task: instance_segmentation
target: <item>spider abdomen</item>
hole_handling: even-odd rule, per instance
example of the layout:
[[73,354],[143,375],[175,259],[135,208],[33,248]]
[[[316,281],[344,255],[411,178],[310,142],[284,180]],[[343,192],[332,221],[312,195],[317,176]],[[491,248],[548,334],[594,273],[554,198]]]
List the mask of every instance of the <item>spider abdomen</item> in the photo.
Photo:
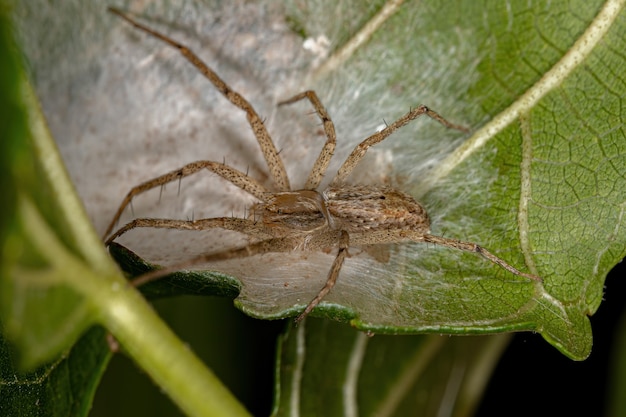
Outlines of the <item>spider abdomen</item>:
[[391,187],[385,186],[362,186],[353,186],[331,187],[322,192],[329,216],[328,220],[331,228],[351,232],[361,232],[373,229],[409,229],[428,233],[430,224],[429,216],[424,208],[411,196]]

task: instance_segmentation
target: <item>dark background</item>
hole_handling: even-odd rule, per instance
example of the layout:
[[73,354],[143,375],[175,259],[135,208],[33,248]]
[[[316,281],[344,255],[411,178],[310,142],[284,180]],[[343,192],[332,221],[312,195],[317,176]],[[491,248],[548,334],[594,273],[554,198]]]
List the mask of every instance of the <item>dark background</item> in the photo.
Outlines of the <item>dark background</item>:
[[591,317],[594,342],[592,352],[587,360],[579,362],[572,361],[563,355],[550,345],[538,334],[517,333],[503,356],[490,382],[477,416],[514,416],[518,415],[533,416],[608,416],[607,403],[610,384],[611,355],[616,354],[612,350],[617,334],[619,319],[624,320],[626,311],[626,279],[626,264],[623,260],[609,274],[606,279],[604,300],[595,315]]

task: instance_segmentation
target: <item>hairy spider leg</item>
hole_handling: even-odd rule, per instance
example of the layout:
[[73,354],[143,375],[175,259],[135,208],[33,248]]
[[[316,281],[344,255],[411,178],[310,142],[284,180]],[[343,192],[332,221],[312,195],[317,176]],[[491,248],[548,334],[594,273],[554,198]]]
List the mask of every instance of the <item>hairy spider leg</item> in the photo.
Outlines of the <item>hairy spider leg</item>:
[[[268,253],[277,253],[292,252],[298,248],[303,249],[301,246],[302,240],[300,233],[286,236],[267,239],[249,244],[238,248],[212,253],[202,254],[186,261],[178,264],[154,270],[140,276],[132,281],[133,285],[139,286],[163,277],[167,275],[197,264],[215,262],[243,258]],[[343,231],[333,231],[328,229],[322,232],[313,234],[306,244],[308,248],[313,249],[329,248],[337,245],[337,242],[341,242]],[[241,230],[242,233],[248,234],[248,230]]]
[[515,275],[520,276],[535,281],[542,282],[542,278],[536,275],[522,272],[512,266],[483,247],[477,244],[456,239],[443,237],[408,229],[397,229],[393,230],[383,230],[364,233],[352,233],[350,237],[351,244],[355,246],[363,246],[377,244],[385,244],[406,242],[408,241],[418,243],[428,243],[472,253],[477,253],[492,263]]
[[289,180],[282,160],[261,118],[251,104],[242,96],[237,92],[233,90],[203,61],[192,51],[187,47],[167,36],[138,22],[120,10],[109,6],[108,10],[112,13],[120,17],[138,29],[150,35],[175,48],[210,81],[222,95],[234,105],[245,112],[248,121],[260,147],[269,169],[272,178],[278,190],[285,191],[290,189]]
[[337,280],[344,261],[348,254],[349,244],[349,234],[345,231],[341,231],[341,234],[339,244],[339,249],[328,274],[326,282],[324,286],[305,308],[302,313],[297,316],[294,320],[296,324],[304,320],[331,290],[334,286]]
[[502,259],[493,254],[481,246],[477,244],[460,240],[427,234],[421,237],[425,242],[469,252],[478,253],[486,259],[513,274],[536,281],[541,282],[542,278],[535,275],[522,272],[512,266]]
[[[103,239],[107,238],[117,223],[127,205],[132,201],[133,197],[146,191],[193,174],[201,170],[206,169],[220,176],[250,194],[263,201],[269,191],[255,180],[241,172],[224,164],[210,161],[196,161],[176,170],[170,172],[156,178],[152,179],[132,188],[126,195],[113,218],[105,231]],[[118,236],[122,233],[115,233]],[[109,242],[113,239],[106,239]]]
[[210,218],[194,220],[183,220],[152,218],[138,218],[128,223],[119,229],[106,240],[105,245],[109,245],[118,237],[135,228],[158,228],[184,230],[206,230],[214,228],[218,228],[242,233],[258,239],[267,239],[272,237],[261,223],[249,219],[229,217],[218,217],[216,218]]
[[[290,236],[279,238],[271,238],[237,248],[210,254],[203,254],[180,264],[155,270],[142,275],[131,282],[133,286],[138,287],[195,264],[222,261],[248,257],[266,253],[289,252],[294,251],[294,244],[300,241],[298,237]],[[338,278],[340,271],[349,249],[349,234],[344,231],[328,231],[318,234],[307,243],[317,248],[326,247],[332,242],[338,242],[339,248],[329,272],[325,284],[315,297],[309,302],[301,314],[295,318],[296,324],[300,322],[313,311],[334,286]],[[248,234],[255,235],[250,230],[234,223],[230,226],[221,222],[225,219],[203,219],[205,228],[226,228]],[[183,225],[191,229],[197,230],[191,222],[183,222],[177,223],[168,221],[159,226],[163,227]],[[210,220],[217,220],[211,223]]]
[[327,140],[313,166],[306,183],[303,189],[310,190],[316,190],[326,172],[335,150],[336,144],[336,135],[334,125],[328,113],[315,92],[311,90],[308,90],[277,104],[280,105],[290,104],[304,99],[308,99],[322,122]]
[[363,158],[370,147],[384,140],[397,130],[406,125],[411,121],[423,115],[425,115],[437,121],[446,127],[466,132],[469,130],[462,126],[451,123],[425,105],[421,105],[416,108],[411,110],[406,114],[382,130],[368,137],[359,144],[355,148],[342,165],[331,183],[331,186],[339,186],[344,183],[346,179]]

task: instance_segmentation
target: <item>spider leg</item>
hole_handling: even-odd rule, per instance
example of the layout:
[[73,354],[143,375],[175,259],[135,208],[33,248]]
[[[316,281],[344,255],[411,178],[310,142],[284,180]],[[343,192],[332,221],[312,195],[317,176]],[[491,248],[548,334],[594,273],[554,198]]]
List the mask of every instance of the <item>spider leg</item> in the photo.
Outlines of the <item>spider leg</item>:
[[304,188],[308,190],[315,190],[319,185],[333,156],[336,145],[336,135],[334,125],[325,108],[314,91],[308,90],[279,103],[279,105],[290,104],[301,100],[307,98],[314,108],[318,116],[322,122],[327,140],[312,168]]
[[478,253],[486,259],[513,274],[532,280],[541,282],[542,278],[535,275],[522,272],[512,266],[502,259],[498,257],[479,245],[474,243],[459,240],[451,238],[448,238],[427,234],[422,236],[422,241],[438,245],[457,249],[468,252]]
[[109,236],[105,243],[108,246],[118,237],[135,228],[161,228],[183,230],[205,230],[215,228],[234,231],[242,233],[258,239],[266,239],[271,237],[262,223],[247,219],[228,217],[220,217],[216,218],[212,218],[193,220],[182,220],[151,218],[138,218],[128,223]]
[[115,8],[109,7],[109,11],[125,20],[135,27],[175,48],[211,82],[222,95],[237,107],[246,112],[247,119],[259,144],[267,164],[272,177],[279,190],[285,191],[290,189],[289,181],[287,175],[284,165],[272,140],[262,120],[251,104],[242,96],[231,88],[204,62],[192,51],[187,47],[168,37],[159,32],[141,24],[121,11]]
[[243,190],[263,201],[268,190],[252,178],[239,171],[224,164],[210,161],[197,161],[186,165],[181,168],[145,182],[132,188],[127,194],[123,200],[104,234],[104,239],[109,235],[119,220],[124,210],[132,201],[133,197],[146,191],[193,174],[203,169],[206,169],[222,177]]
[[297,248],[300,237],[287,236],[287,237],[271,238],[252,243],[238,248],[230,249],[219,252],[199,255],[184,262],[152,271],[142,275],[131,282],[136,287],[158,279],[172,273],[198,264],[244,258],[256,255],[273,252],[290,252]]
[[349,243],[349,234],[345,231],[341,231],[339,246],[339,250],[334,260],[327,277],[326,283],[318,293],[308,304],[303,312],[297,316],[294,320],[296,324],[300,322],[309,315],[312,311],[332,289],[336,283],[340,271],[344,261],[348,253]]
[[431,235],[420,231],[400,229],[394,230],[386,230],[367,233],[352,233],[350,238],[352,246],[357,246],[377,244],[396,243],[410,241],[419,243],[424,242],[468,252],[477,253],[486,259],[513,274],[519,276],[535,281],[541,282],[542,278],[538,276],[520,271],[478,244],[445,237]]
[[338,186],[342,184],[362,159],[370,147],[384,140],[397,130],[406,125],[411,121],[423,115],[425,115],[437,121],[446,127],[468,132],[467,128],[453,124],[445,119],[437,113],[422,104],[403,116],[382,130],[368,137],[357,146],[348,157],[339,170],[337,174],[331,183],[331,186]]

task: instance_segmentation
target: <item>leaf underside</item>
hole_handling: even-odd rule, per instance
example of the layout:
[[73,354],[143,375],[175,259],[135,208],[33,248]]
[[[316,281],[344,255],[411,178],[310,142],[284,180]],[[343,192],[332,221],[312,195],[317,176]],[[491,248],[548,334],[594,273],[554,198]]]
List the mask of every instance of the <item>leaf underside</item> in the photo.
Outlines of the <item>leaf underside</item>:
[[[543,283],[534,283],[503,271],[476,256],[423,245],[406,245],[389,248],[390,261],[381,262],[358,249],[347,259],[337,285],[313,314],[350,322],[353,327],[378,333],[443,333],[464,334],[527,330],[537,331],[568,356],[582,360],[591,349],[591,330],[587,316],[593,314],[601,301],[604,276],[625,255],[623,217],[625,154],[622,105],[624,86],[619,69],[625,65],[619,52],[624,18],[621,14],[584,62],[527,112],[490,138],[425,191],[419,186],[424,167],[414,149],[407,152],[407,146],[428,150],[429,142],[474,140],[423,122],[417,135],[403,133],[388,148],[401,154],[393,161],[396,174],[404,176],[402,189],[421,189],[420,201],[427,207],[433,220],[432,232],[479,243],[518,268],[543,276]],[[592,23],[602,4],[598,3],[566,11],[528,9],[516,4],[510,10],[498,5],[486,10],[470,2],[442,13],[423,4],[418,8],[409,4],[388,23],[390,29],[378,33],[341,68],[313,86],[328,107],[340,133],[347,128],[339,123],[351,117],[362,122],[361,112],[379,118],[380,109],[409,107],[415,103],[415,91],[446,117],[472,124],[474,130],[501,114],[564,56]],[[246,259],[236,266],[218,265],[214,268],[238,278],[242,288],[235,304],[248,314],[264,319],[294,316],[322,288],[333,254],[293,254]],[[378,89],[380,105],[369,109],[363,96],[346,108],[347,94],[369,84]],[[292,18],[307,28],[306,33],[335,33],[320,19],[307,20],[295,14]],[[141,240],[155,239],[139,233],[128,246],[155,263],[164,256],[141,249]],[[421,49],[392,28],[419,27]],[[366,61],[386,76],[384,82],[374,79],[362,63]],[[184,247],[198,253],[205,251],[200,239]],[[448,65],[446,73],[436,77],[431,74],[438,67]],[[464,75],[468,65],[475,69],[472,78]],[[208,275],[201,279],[211,286],[215,279]],[[385,90],[392,87],[401,93],[392,95]],[[445,50],[446,46],[455,48],[453,54]],[[425,59],[434,59],[438,62],[425,64]]]
[[[432,233],[479,243],[517,268],[544,277],[541,284],[511,275],[477,256],[425,245],[401,245],[385,248],[382,258],[357,248],[352,250],[335,288],[312,315],[333,318],[375,333],[437,333],[472,334],[527,330],[536,331],[571,358],[584,359],[590,352],[592,339],[588,316],[596,311],[602,299],[604,276],[626,254],[624,220],[626,143],[623,126],[624,69],[624,13],[620,14],[589,56],[527,112],[491,136],[434,183],[426,186],[428,176],[456,149],[473,141],[473,136],[447,130],[427,120],[412,124],[376,148],[351,181],[357,182],[372,172],[419,198],[432,216]],[[302,120],[314,132],[316,120],[308,121],[306,104],[276,110],[275,103],[297,91],[315,88],[336,124],[339,146],[328,177],[352,148],[381,125],[423,101],[448,119],[478,130],[503,114],[567,53],[592,23],[603,4],[584,2],[543,9],[519,3],[482,5],[469,1],[444,11],[438,5],[409,2],[340,68],[308,85],[297,84],[306,74],[296,73],[295,81],[282,82],[292,59],[271,60],[263,51],[274,50],[298,54],[292,62],[311,64],[312,57],[302,52],[297,35],[260,37],[262,43],[245,50],[245,42],[219,55],[209,39],[233,39],[243,22],[221,37],[222,22],[208,13],[145,14],[150,22],[167,31],[202,27],[202,15],[217,32],[207,35],[190,30],[178,33],[230,83],[251,79],[250,84],[237,84],[261,115],[276,116],[277,122],[268,122],[295,188],[305,178],[324,138],[292,136],[289,123]],[[95,32],[80,38],[63,33],[22,35],[46,113],[69,171],[97,229],[103,230],[124,194],[134,185],[199,158],[232,158],[232,165],[261,180],[268,174],[244,119],[177,55],[160,57],[163,46],[107,18]],[[237,296],[235,305],[252,316],[270,319],[296,315],[320,289],[332,261],[332,253],[266,255],[216,269],[221,272],[168,280],[145,289],[151,297],[185,293]],[[136,216],[194,218],[230,215],[245,203],[218,204],[231,191],[213,177],[186,180],[164,191],[160,205],[155,204],[160,191],[135,199]],[[119,241],[152,264],[166,264],[209,249],[233,247],[219,235],[137,231]],[[302,9],[285,2],[287,20],[311,37],[326,35],[335,50],[372,14],[368,9],[359,17],[311,8]],[[72,50],[72,68],[51,63],[67,62],[56,55]],[[183,124],[168,116],[177,105],[186,116]],[[252,76],[221,62],[252,68]],[[133,255],[115,247],[116,257],[130,259]],[[65,293],[58,299],[71,299],[72,290],[54,289]],[[348,10],[359,10],[360,2],[348,3]],[[45,27],[26,20],[23,27]],[[41,39],[59,46],[48,49]],[[88,81],[75,89],[76,80]],[[95,16],[103,13],[86,7]]]

